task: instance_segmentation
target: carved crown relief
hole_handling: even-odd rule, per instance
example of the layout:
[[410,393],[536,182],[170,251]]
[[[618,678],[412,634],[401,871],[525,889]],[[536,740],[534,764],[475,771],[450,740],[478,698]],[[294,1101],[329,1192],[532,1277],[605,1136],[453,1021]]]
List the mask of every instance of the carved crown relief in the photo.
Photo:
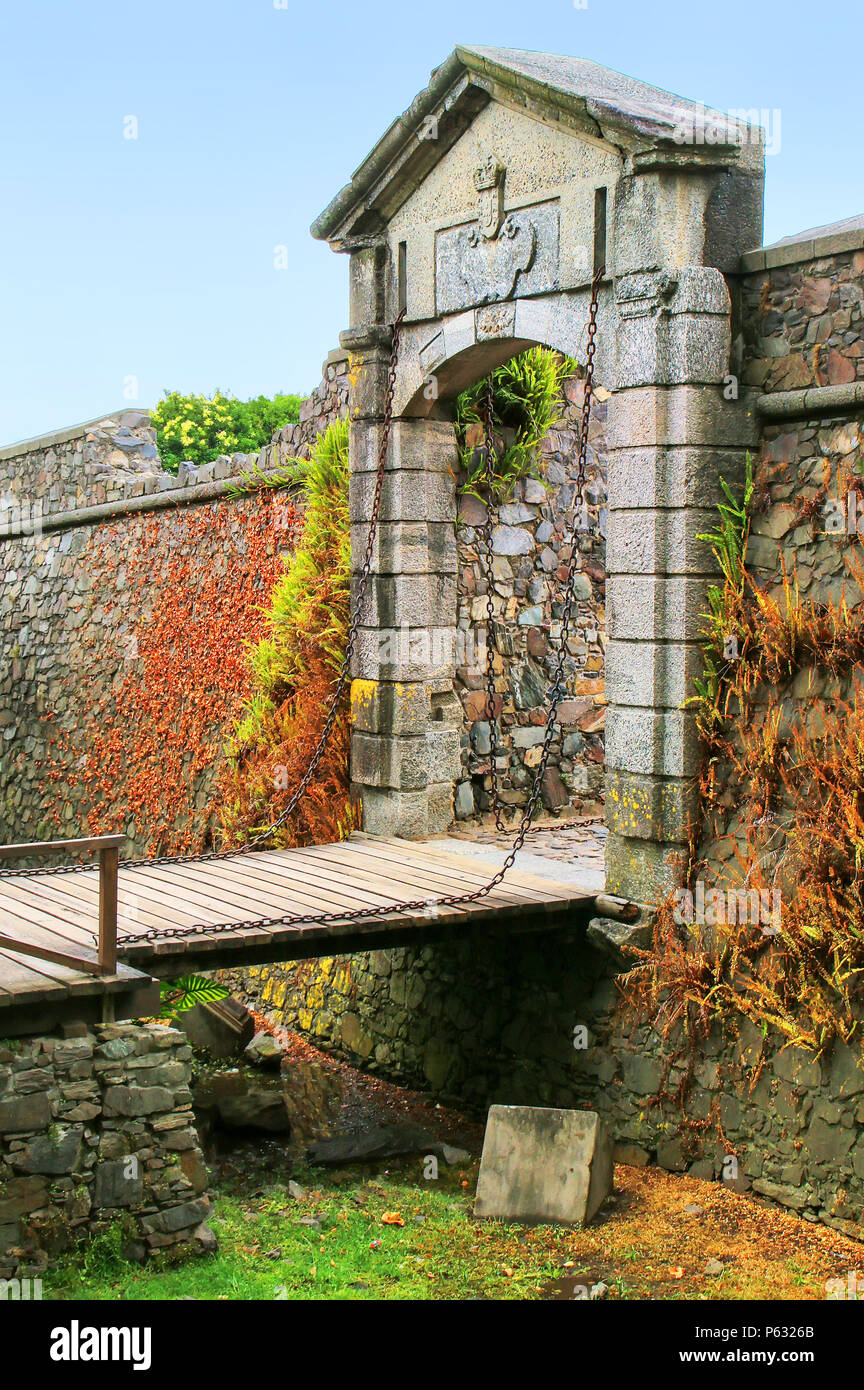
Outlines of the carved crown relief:
[[491,154],[485,162],[474,171],[474,183],[478,193],[478,227],[480,235],[488,239],[497,237],[503,220],[505,168]]
[[436,255],[436,295],[439,313],[471,305],[485,305],[512,298],[537,262],[538,244],[542,242],[545,253],[541,274],[544,284],[524,288],[549,288],[557,273],[558,244],[557,207],[549,203],[504,214],[504,187],[507,169],[492,154],[472,173],[477,196],[477,221],[438,233]]
[[461,276],[476,303],[485,304],[509,298],[513,293],[518,275],[531,267],[536,247],[536,235],[533,225],[527,217],[514,214],[504,217],[504,184],[506,169],[491,155],[474,173],[474,181],[478,194],[478,212],[477,225],[463,232],[459,249],[462,255]]

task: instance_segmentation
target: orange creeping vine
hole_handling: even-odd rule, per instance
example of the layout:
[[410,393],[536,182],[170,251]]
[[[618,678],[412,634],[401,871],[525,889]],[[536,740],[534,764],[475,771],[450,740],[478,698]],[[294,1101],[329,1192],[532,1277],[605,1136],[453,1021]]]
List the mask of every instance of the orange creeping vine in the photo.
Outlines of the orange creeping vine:
[[75,807],[91,832],[126,831],[148,855],[198,849],[212,842],[216,817],[212,772],[221,764],[226,733],[251,688],[248,648],[263,634],[268,598],[284,566],[283,551],[293,543],[299,516],[284,494],[259,492],[242,500],[141,516],[93,531],[79,562],[89,581],[76,666],[64,679],[63,717],[47,714],[55,726],[47,777]]

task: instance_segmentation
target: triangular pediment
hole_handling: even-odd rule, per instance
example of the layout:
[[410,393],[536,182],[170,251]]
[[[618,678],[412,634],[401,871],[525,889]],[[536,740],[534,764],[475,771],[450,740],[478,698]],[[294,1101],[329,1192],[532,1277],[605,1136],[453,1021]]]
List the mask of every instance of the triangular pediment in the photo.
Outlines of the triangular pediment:
[[458,46],[446,61],[432,73],[430,83],[392,125],[312,227],[312,234],[340,249],[380,235],[394,215],[492,102],[521,112],[525,117],[610,148],[623,161],[650,157],[653,151],[671,159],[681,150],[681,132],[689,120],[712,126],[714,133],[695,154],[711,165],[735,163],[755,144],[748,126],[740,125],[746,136],[737,136],[736,122],[728,116],[581,58],[494,48]]

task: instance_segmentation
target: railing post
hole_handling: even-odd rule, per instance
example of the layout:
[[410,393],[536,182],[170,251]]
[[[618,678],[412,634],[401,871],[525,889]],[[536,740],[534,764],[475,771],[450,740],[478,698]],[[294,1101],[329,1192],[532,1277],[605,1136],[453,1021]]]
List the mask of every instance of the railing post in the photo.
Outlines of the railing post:
[[99,848],[99,931],[98,958],[101,971],[106,974],[116,974],[117,956],[118,869],[119,863],[119,848],[115,845]]

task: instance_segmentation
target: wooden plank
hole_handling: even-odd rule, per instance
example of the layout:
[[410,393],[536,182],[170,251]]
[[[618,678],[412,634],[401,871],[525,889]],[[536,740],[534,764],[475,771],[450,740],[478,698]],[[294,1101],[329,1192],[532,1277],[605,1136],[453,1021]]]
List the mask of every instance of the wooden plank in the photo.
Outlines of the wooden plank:
[[[197,900],[197,895],[189,890],[185,875],[192,866],[176,866],[170,871],[148,865],[134,871],[137,876],[135,894],[136,900],[145,899],[151,908],[155,906],[159,912],[168,914],[172,927],[189,927],[203,925],[224,925],[227,929],[219,934],[219,941],[229,945],[240,945],[246,940],[259,944],[269,939],[268,933],[262,929],[228,930],[233,924],[237,914],[230,909],[226,911],[224,893],[219,901],[217,910],[203,906]],[[158,957],[181,956],[185,948],[200,950],[207,939],[203,932],[138,944],[135,939],[149,928],[124,918],[120,948],[122,954],[138,956],[146,952]],[[181,874],[179,893],[177,884],[165,879],[168,873]],[[121,905],[127,891],[123,885],[121,869]],[[180,901],[186,902],[186,912],[177,905]]]
[[[406,901],[408,897],[417,898],[417,893],[409,892],[405,882],[399,884],[384,882],[379,874],[351,867],[349,879],[343,872],[335,880],[337,887],[333,889],[334,875],[329,873],[329,890],[322,887],[320,883],[315,883],[315,891],[318,896],[318,907],[322,911],[376,910],[379,921],[401,922],[408,909]],[[430,896],[428,890],[421,887],[419,900],[425,908]],[[326,870],[328,865],[322,865],[320,859],[313,862],[318,874]],[[460,909],[453,908],[454,915],[459,915]],[[297,861],[293,861],[293,871],[296,872]]]
[[[25,965],[23,959],[0,948],[0,1020],[3,1009],[41,1003],[51,1003],[78,998],[89,999],[103,995],[128,994],[130,990],[148,983],[151,977],[127,966],[121,966],[119,975],[111,977],[88,975],[56,965],[50,970],[41,969],[31,962]],[[32,1031],[40,1031],[35,1025]]]
[[[398,866],[398,872],[385,877],[378,863],[368,863],[359,857],[345,867],[344,856],[338,858],[321,855],[315,855],[316,862],[338,864],[355,882],[388,886],[395,900],[394,912],[400,912],[400,905],[411,899],[430,907],[434,901],[446,896],[461,896],[466,890],[463,884],[412,869],[409,874],[404,863]],[[487,900],[493,905],[507,903],[510,899],[500,886],[489,894]],[[451,912],[457,916],[473,910],[471,903],[442,907],[441,912]]]
[[69,945],[94,944],[96,936],[96,915],[83,905],[77,907],[66,897],[58,898],[50,883],[28,878],[25,888],[22,883],[0,882],[0,912],[8,912],[26,920],[32,920],[50,928],[58,938],[66,940]]
[[[27,912],[27,918],[16,915],[7,896],[6,901],[0,900],[0,932],[8,933],[16,948],[21,944],[38,950],[38,959],[56,962],[50,972],[44,967],[29,966],[38,973],[72,983],[78,988],[82,981],[100,973],[92,932],[86,941],[76,939],[71,941],[72,952],[65,949],[70,943],[68,935],[61,936],[54,928],[34,919],[38,914],[29,900],[21,905],[21,910]],[[140,973],[123,964],[118,964],[110,974],[99,977],[112,993],[121,986],[128,988],[129,982],[136,980],[147,980]],[[67,975],[67,965],[71,973]]]
[[282,882],[291,888],[299,881],[307,892],[311,893],[325,911],[328,901],[338,905],[372,905],[372,900],[378,899],[382,905],[390,904],[396,906],[406,896],[399,886],[385,883],[380,876],[358,875],[337,856],[336,865],[342,872],[334,874],[328,864],[306,854],[305,849],[291,849],[289,859],[277,860],[275,855],[252,863],[244,863],[242,869],[250,884],[261,882],[272,884]]
[[[160,926],[171,927],[197,924],[202,914],[193,908],[186,912],[179,905],[187,895],[168,890],[150,867],[140,871],[142,877],[137,880],[134,893],[130,893],[127,886],[129,879],[123,880],[122,871],[118,895],[120,924],[124,930],[130,931],[136,928],[147,930],[149,925],[155,928]],[[77,884],[66,885],[63,891],[93,894],[91,885]],[[138,915],[142,910],[142,904],[146,905],[143,910],[150,920],[147,925],[130,915],[133,910]]]
[[5,1004],[16,1001],[24,994],[35,1002],[67,996],[69,991],[66,985],[59,981],[51,979],[34,969],[24,965],[20,957],[15,957],[0,949],[0,978],[10,997],[1,1001]]
[[63,840],[12,844],[0,847],[0,859],[4,859],[47,854],[89,852],[114,847],[120,849],[126,842],[126,836],[121,834],[98,837],[79,838]]
[[[414,875],[423,875],[439,887],[442,895],[470,891],[486,885],[495,875],[495,867],[476,864],[467,859],[464,864],[450,865],[426,861],[419,856],[406,854],[397,843],[391,846],[371,842],[347,842],[350,862],[363,862],[375,866],[382,875],[399,881],[409,870]],[[514,873],[512,886],[514,898],[530,903],[545,900],[546,895],[529,886],[520,885]],[[509,877],[496,888],[507,894],[511,886]],[[316,851],[327,857],[331,847],[316,847]]]
[[[260,945],[265,940],[269,943],[268,948],[277,951],[280,946],[298,940],[306,941],[313,933],[323,933],[325,942],[329,933],[344,934],[349,921],[350,906],[346,908],[344,897],[332,909],[340,914],[335,924],[321,924],[308,920],[319,913],[322,907],[328,906],[319,899],[313,901],[311,911],[299,910],[299,905],[288,900],[281,899],[273,915],[296,915],[301,922],[306,921],[304,926],[274,926],[264,930],[239,929],[235,932],[225,931],[211,937],[201,934],[137,945],[134,935],[124,939],[121,944],[122,952],[130,959],[143,959],[149,953],[156,958],[154,964],[158,966],[159,960],[168,953],[180,954],[186,947],[190,951],[227,948]],[[389,914],[385,913],[382,919],[376,919],[371,925],[378,929],[388,920]]]
[[[511,867],[502,881],[503,886],[530,892],[537,899],[563,903],[580,901],[594,896],[590,888],[581,889],[562,881],[533,874]],[[436,850],[422,856],[427,863],[449,867],[457,873],[463,860],[461,855]],[[465,860],[470,866],[472,875],[484,871],[488,880],[496,875],[503,866],[481,860]]]
[[[544,897],[552,896],[559,900],[577,900],[596,896],[589,888],[581,889],[560,880],[526,872],[514,866],[507,873],[503,883],[529,888]],[[463,858],[460,854],[439,848],[434,842],[424,842],[414,847],[419,857],[451,866],[456,870],[463,862]],[[464,863],[471,866],[472,872],[478,872],[482,869],[487,872],[487,878],[493,877],[500,867],[482,860],[474,860],[465,855]],[[389,836],[383,843],[396,849],[400,848],[401,842]]]
[[224,886],[225,892],[234,891],[235,886],[253,895],[257,903],[274,905],[282,915],[290,909],[291,895],[298,893],[297,882],[301,885],[300,892],[316,913],[338,910],[347,912],[358,906],[392,906],[394,898],[367,889],[362,895],[344,890],[341,881],[335,884],[332,873],[326,880],[322,874],[320,881],[315,881],[315,875],[307,875],[299,861],[293,861],[289,871],[274,865],[262,866],[244,863],[241,867],[226,867],[227,860],[218,865],[218,877],[214,869],[210,875],[211,882]]
[[[495,874],[476,870],[467,865],[454,870],[444,865],[426,864],[419,860],[383,850],[377,852],[361,843],[352,845],[351,865],[363,863],[371,870],[392,881],[410,883],[437,896],[455,896],[470,893],[486,885]],[[505,880],[492,891],[492,901],[498,895],[509,901],[521,902],[527,906],[538,906],[548,901],[548,896],[535,889]],[[320,857],[334,862],[331,847],[315,847]]]
[[52,985],[59,985],[72,992],[79,991],[87,994],[100,993],[110,993],[128,989],[133,985],[146,983],[150,977],[127,965],[120,964],[115,976],[94,976],[63,965],[42,963],[38,966],[34,960],[0,948],[0,988],[8,986],[10,981],[38,979]]
[[[361,874],[374,876],[382,883],[393,887],[399,897],[406,898],[408,886],[428,896],[446,896],[465,891],[465,881],[445,872],[435,873],[425,866],[417,865],[403,857],[397,860],[356,850],[349,851],[345,845],[331,847],[325,846],[309,847],[308,854],[320,865],[327,864],[339,869],[347,876]],[[476,880],[476,886],[481,886],[488,880],[484,877]]]
[[[221,861],[203,861],[190,866],[176,865],[169,871],[175,874],[194,872],[212,889],[215,884],[214,875],[228,875],[232,882],[240,882],[241,894],[232,894],[239,916],[263,916],[268,905],[275,906],[275,915],[313,913],[370,905],[370,889],[378,906],[381,898],[391,898],[395,905],[406,898],[405,865],[405,842],[396,842],[381,862],[376,854],[376,880],[356,872],[361,862],[356,852],[348,856],[351,862],[346,864],[345,846],[311,847],[307,850],[265,851]],[[412,877],[412,896],[457,896],[486,883],[494,870],[453,855],[444,875],[415,853],[411,861],[422,866],[421,874]],[[514,871],[486,900],[492,905],[514,898],[533,906],[548,902],[550,896],[559,901],[570,901],[577,895],[562,892],[557,884],[550,895],[543,880],[526,892]],[[290,902],[272,896],[276,877],[285,881],[290,894]],[[175,898],[161,913],[162,917],[173,915],[172,925],[181,925],[177,915],[178,902]],[[332,871],[319,861],[323,854],[342,871],[334,885]],[[262,887],[261,867],[266,861],[267,890]],[[213,919],[211,890],[207,907],[208,921]],[[124,920],[123,930],[131,934],[132,924]],[[151,877],[150,868],[133,872]],[[151,909],[160,900],[149,899]],[[135,895],[140,907],[141,891]],[[235,914],[223,913],[223,920]],[[358,842],[348,842],[354,850]],[[149,924],[158,928],[158,920]],[[187,918],[188,925],[196,918]]]
[[[315,866],[315,874],[310,874],[300,851],[290,850],[291,860],[275,865],[268,854],[252,862],[244,856],[242,860],[211,861],[188,867],[195,870],[195,888],[198,893],[220,894],[220,902],[229,897],[238,908],[247,903],[254,916],[265,916],[264,909],[270,904],[279,915],[309,913],[313,915],[329,912],[350,912],[354,907],[398,905],[401,895],[381,893],[377,879],[360,884],[349,882]],[[166,871],[180,891],[186,889],[188,869]]]
[[[129,890],[126,885],[134,881],[131,870],[125,882],[121,868],[118,889],[118,929],[141,925],[145,930],[149,926],[175,926],[184,924],[178,917],[185,917],[189,925],[198,920],[181,912],[173,902],[170,908],[154,909],[153,903],[148,900],[148,906],[142,909],[140,894]],[[56,876],[49,880],[38,879],[39,892],[48,893],[58,905],[64,902],[86,907],[95,916],[98,906],[98,882],[94,873],[89,872]]]
[[13,938],[0,932],[0,944],[5,950],[19,953],[23,955],[66,966],[85,973],[96,974],[111,973],[103,970],[100,961],[95,958],[89,959],[83,954],[77,955]]
[[64,950],[70,947],[73,951],[85,947],[91,948],[96,942],[92,932],[87,940],[72,937],[68,928],[58,919],[42,911],[36,903],[30,900],[22,904],[7,897],[0,900],[0,930],[17,939],[37,945]]
[[100,965],[104,973],[112,973],[116,965],[117,954],[118,900],[118,848],[114,845],[102,845],[99,850],[99,908],[98,931],[98,956]]
[[[194,904],[201,924],[231,923],[235,919],[255,919],[272,915],[263,909],[261,896],[238,885],[223,880],[213,881],[197,865],[169,870],[148,870],[148,875],[152,874],[151,884],[158,885],[165,891],[174,893],[189,905]],[[273,902],[280,915],[289,912],[317,914],[322,909],[314,896],[302,897],[296,894],[292,899],[287,896]]]

